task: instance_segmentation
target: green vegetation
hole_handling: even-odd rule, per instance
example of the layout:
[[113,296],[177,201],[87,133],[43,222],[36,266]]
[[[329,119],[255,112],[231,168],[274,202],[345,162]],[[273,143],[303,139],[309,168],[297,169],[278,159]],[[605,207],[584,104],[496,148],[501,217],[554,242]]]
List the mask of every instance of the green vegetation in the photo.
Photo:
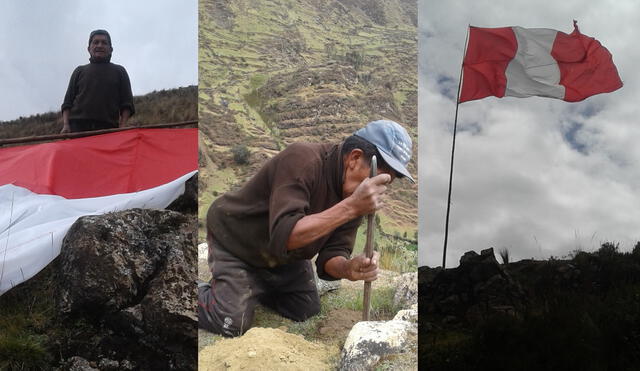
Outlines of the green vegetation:
[[[394,305],[393,300],[395,292],[395,287],[382,287],[382,288],[375,290],[375,294],[371,296],[371,303],[370,314],[373,319],[391,319],[401,308]],[[363,290],[357,290],[357,296],[352,298],[353,299],[344,303],[344,307],[361,312],[363,309]]]
[[56,327],[54,298],[52,286],[52,269],[48,268],[39,274],[41,284],[37,286],[28,281],[21,285],[0,296],[0,370],[49,370],[56,357],[56,352],[53,347],[56,334],[60,332]]
[[240,144],[233,147],[232,147],[231,151],[233,154],[234,161],[239,165],[244,165],[248,163],[249,162],[250,152],[246,145]]
[[[380,253],[380,260],[379,264],[380,268],[400,273],[413,272],[417,271],[417,245],[399,239],[393,235],[381,235],[379,225],[374,232],[374,249]],[[366,218],[365,221],[360,227],[357,232],[353,255],[363,253],[366,240]]]
[[0,369],[5,370],[44,370],[49,369],[52,356],[47,352],[46,345],[49,340],[45,335],[25,335],[23,329],[16,332],[7,332],[0,335]]

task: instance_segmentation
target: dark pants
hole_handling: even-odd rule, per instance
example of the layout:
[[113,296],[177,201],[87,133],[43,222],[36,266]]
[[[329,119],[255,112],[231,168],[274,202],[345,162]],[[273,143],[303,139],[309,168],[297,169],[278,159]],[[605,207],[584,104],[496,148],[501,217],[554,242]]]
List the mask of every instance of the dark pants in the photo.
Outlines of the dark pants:
[[118,126],[111,123],[104,122],[92,120],[82,119],[70,119],[69,124],[70,132],[75,133],[75,132],[92,131],[97,130],[117,128]]
[[210,246],[209,255],[213,254],[211,268],[213,277],[209,285],[201,285],[198,289],[198,321],[199,327],[215,333],[227,336],[239,336],[249,329],[253,320],[255,307],[258,302],[273,309],[283,316],[296,321],[303,321],[320,312],[320,302],[310,261],[306,260],[271,268],[255,268],[246,264],[225,250]]

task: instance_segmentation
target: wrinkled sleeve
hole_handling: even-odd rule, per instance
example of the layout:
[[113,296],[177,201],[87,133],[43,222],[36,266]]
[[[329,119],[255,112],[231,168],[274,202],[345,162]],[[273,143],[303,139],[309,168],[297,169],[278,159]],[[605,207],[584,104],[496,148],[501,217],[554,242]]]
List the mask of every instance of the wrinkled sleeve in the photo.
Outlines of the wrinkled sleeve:
[[72,108],[77,94],[77,81],[80,73],[80,69],[78,66],[73,72],[71,76],[67,90],[64,99],[63,103],[61,107],[61,111]]
[[135,108],[133,102],[133,98],[131,86],[129,77],[124,67],[122,67],[121,70],[120,95],[120,102],[119,107],[121,111],[125,109],[129,109],[131,117],[135,112]]
[[283,257],[288,254],[286,245],[293,228],[298,221],[309,213],[310,208],[309,204],[314,185],[308,176],[304,176],[307,171],[314,171],[313,165],[305,164],[304,159],[306,154],[302,151],[294,150],[296,145],[287,149],[287,153],[283,152],[272,175],[269,211],[269,231],[270,235],[269,250],[276,256]]
[[358,227],[361,223],[363,218],[361,217],[346,223],[335,230],[325,245],[320,251],[316,260],[317,272],[319,278],[330,281],[339,279],[332,276],[325,272],[324,267],[327,261],[336,256],[342,256],[348,259],[350,259],[355,242]]

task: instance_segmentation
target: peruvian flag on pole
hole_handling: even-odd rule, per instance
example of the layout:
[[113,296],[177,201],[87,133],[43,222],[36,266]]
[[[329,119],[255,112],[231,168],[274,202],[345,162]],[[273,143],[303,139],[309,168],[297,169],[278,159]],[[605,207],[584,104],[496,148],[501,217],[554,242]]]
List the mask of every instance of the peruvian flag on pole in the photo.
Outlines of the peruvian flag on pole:
[[42,144],[4,148],[0,149],[0,295],[20,283],[32,277],[47,265],[59,254],[64,236],[72,224],[82,215],[93,215],[133,208],[164,208],[184,192],[185,182],[197,172],[197,129],[134,129],[113,133]]
[[578,102],[592,95],[615,91],[623,85],[609,51],[596,40],[580,33],[575,20],[574,30],[571,34],[549,29],[528,29],[520,27],[488,28],[470,27],[469,40],[463,64],[463,83],[459,99],[459,103],[491,96],[502,97],[506,96],[521,97],[540,96],[560,99],[570,102]]

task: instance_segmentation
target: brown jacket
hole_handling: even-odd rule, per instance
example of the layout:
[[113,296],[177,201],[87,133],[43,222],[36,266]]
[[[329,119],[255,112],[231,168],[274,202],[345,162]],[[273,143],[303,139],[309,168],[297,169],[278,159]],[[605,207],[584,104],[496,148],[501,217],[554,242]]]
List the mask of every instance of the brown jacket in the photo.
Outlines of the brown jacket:
[[331,258],[337,256],[350,257],[353,247],[357,230],[362,218],[357,218],[343,225],[330,234],[304,247],[288,251],[285,245],[296,222],[306,215],[318,213],[328,209],[342,200],[342,176],[343,168],[340,153],[341,145],[297,143],[291,145],[270,160],[238,191],[226,193],[215,201],[208,210],[207,225],[208,234],[218,246],[228,251],[249,265],[257,267],[273,267],[302,259],[310,259],[319,253],[316,263],[319,277],[325,279],[336,279],[324,273],[324,264]]

